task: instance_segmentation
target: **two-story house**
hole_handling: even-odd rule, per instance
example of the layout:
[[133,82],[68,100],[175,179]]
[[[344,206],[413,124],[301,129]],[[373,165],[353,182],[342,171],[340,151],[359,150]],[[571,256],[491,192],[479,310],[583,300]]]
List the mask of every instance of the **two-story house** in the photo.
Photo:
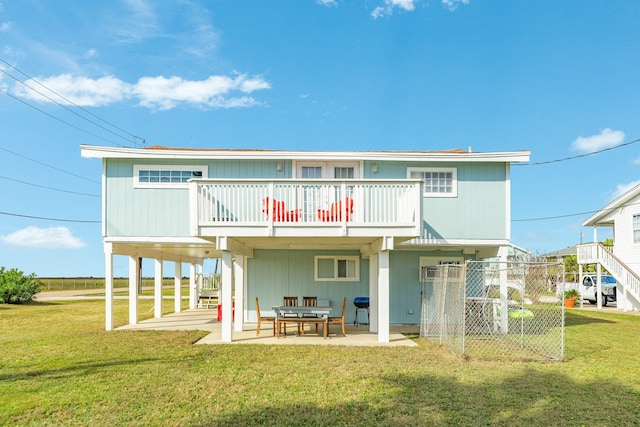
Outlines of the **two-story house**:
[[130,323],[137,323],[136,283],[140,258],[153,258],[156,268],[155,317],[161,317],[161,283],[163,262],[175,262],[177,284],[184,263],[189,264],[191,279],[206,258],[221,259],[222,342],[232,342],[234,330],[241,331],[244,323],[256,322],[254,298],[258,297],[263,311],[282,303],[283,295],[312,296],[328,301],[339,316],[345,296],[349,302],[346,318],[349,322],[356,314],[355,297],[370,297],[370,331],[378,334],[378,342],[389,342],[389,324],[418,324],[421,312],[420,267],[500,256],[506,259],[510,238],[510,163],[529,161],[529,151],[479,153],[460,149],[441,151],[365,151],[361,152],[289,151],[247,149],[119,148],[82,145],[81,156],[102,159],[102,231],[104,239],[107,295],[106,302],[106,330],[113,328],[113,256],[128,256],[130,268]]

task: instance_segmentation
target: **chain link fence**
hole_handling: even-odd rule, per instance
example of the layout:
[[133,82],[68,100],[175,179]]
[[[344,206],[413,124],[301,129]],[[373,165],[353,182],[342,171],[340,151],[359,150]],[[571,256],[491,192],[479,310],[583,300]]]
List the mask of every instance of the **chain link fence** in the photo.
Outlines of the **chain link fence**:
[[444,346],[454,353],[480,359],[503,360],[562,360],[564,356],[564,309],[562,299],[556,295],[562,295],[564,271],[563,265],[558,263],[506,262],[471,261],[463,265],[442,265],[425,267],[421,273],[422,290],[421,336]]

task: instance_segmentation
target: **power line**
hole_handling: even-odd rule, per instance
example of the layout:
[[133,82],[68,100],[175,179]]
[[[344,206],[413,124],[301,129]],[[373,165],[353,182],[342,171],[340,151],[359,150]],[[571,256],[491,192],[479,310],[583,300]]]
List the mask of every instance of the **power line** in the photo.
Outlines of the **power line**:
[[0,93],[1,92],[10,97],[38,111],[54,119],[59,121],[64,124],[89,135],[102,140],[114,146],[121,147],[122,145],[109,140],[105,138],[90,132],[72,124],[49,113],[9,93],[2,89],[0,89]]
[[558,159],[539,162],[529,163],[514,163],[513,166],[534,166],[553,163],[561,162],[586,157],[620,148],[626,146],[639,142],[640,142],[640,138],[632,141],[624,143],[611,147],[584,154]]
[[101,221],[91,220],[85,220],[65,219],[45,217],[26,215],[13,213],[3,212],[0,211],[0,215],[4,215],[34,219],[62,222],[85,223],[101,223]]
[[[142,140],[144,145],[145,139],[133,134],[85,109],[62,95],[58,93],[16,67],[0,57],[0,61],[32,81],[50,92],[89,115],[133,138],[134,140],[133,144],[136,146],[135,139]],[[7,75],[28,88],[75,115],[104,130],[112,134],[129,142],[129,140],[123,136],[74,111],[66,106],[44,94],[1,68],[0,71]]]
[[31,161],[36,163],[58,171],[90,182],[100,184],[100,181],[93,180],[81,175],[76,174],[45,163],[28,157],[14,152],[0,146],[0,150],[7,152],[14,155]]
[[3,179],[12,181],[27,185],[55,191],[86,196],[95,197],[102,197],[98,194],[92,194],[72,191],[55,188],[36,184],[8,177],[0,175],[0,179]]

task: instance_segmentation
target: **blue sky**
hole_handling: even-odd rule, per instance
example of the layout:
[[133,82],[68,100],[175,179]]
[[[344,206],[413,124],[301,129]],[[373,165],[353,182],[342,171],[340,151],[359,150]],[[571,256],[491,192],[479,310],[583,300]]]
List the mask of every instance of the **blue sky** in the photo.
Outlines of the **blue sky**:
[[[131,146],[145,140],[148,145],[321,150],[430,150],[460,148],[483,152],[532,150],[531,163],[574,157],[628,143],[640,138],[639,104],[640,1],[393,0],[330,0],[92,1],[0,0],[0,265],[43,276],[104,276],[104,259],[100,229],[100,160],[80,158],[79,144]],[[512,166],[512,242],[538,254],[556,250],[593,238],[592,230],[581,226],[582,221],[640,180],[640,144],[633,143],[601,153],[555,163]],[[611,235],[610,229],[599,230],[600,240]],[[126,275],[126,265],[117,266],[116,274]]]

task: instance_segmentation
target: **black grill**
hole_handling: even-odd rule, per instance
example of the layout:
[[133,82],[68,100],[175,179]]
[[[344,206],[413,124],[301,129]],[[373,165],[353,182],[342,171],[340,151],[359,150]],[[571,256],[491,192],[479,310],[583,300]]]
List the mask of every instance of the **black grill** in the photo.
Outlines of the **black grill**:
[[369,297],[356,297],[354,300],[354,304],[356,308],[354,323],[354,325],[358,325],[362,323],[359,322],[358,314],[358,310],[366,310],[367,318],[367,323],[363,323],[368,325],[369,321],[369,309],[370,301]]

